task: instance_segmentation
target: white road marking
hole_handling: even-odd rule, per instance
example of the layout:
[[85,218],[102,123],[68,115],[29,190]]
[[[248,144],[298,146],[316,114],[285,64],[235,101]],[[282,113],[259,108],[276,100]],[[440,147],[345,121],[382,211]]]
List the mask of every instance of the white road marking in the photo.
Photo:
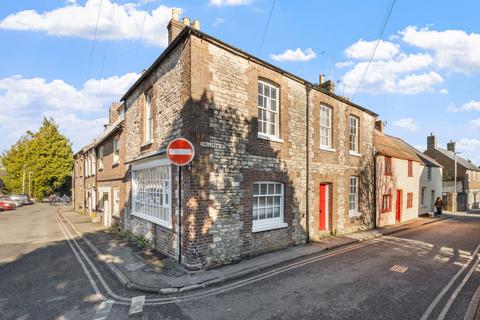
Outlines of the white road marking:
[[[74,243],[78,250],[90,266],[102,285],[104,289],[108,292],[109,295],[120,301],[114,301],[118,304],[129,305],[130,299],[128,298],[117,295],[112,291],[98,270],[80,246],[61,219],[60,218],[57,220],[67,233],[68,237],[66,236],[67,240]],[[80,262],[80,263],[84,265],[82,260],[79,257],[77,252],[75,248],[71,245],[72,250],[73,250]],[[92,277],[90,271],[86,268],[84,268],[84,271],[90,279]],[[62,215],[65,219],[67,218]],[[106,300],[105,298],[102,299]]]
[[[470,263],[463,265],[460,269],[451,279],[447,284],[436,297],[430,304],[420,319],[421,320],[426,320],[431,314],[434,309],[438,304],[443,297],[453,285],[458,278],[463,272],[467,267]],[[480,243],[476,248],[473,254],[473,256],[477,256],[479,249],[480,251]]]
[[130,315],[138,314],[143,312],[143,308],[145,301],[145,296],[136,296],[131,299],[131,304],[129,312],[129,316]]
[[97,296],[101,297],[101,299],[105,299],[103,295],[101,294],[95,281],[94,281],[85,264],[81,259],[72,244],[64,230],[62,226],[58,216],[56,214],[55,218],[59,224],[61,230],[67,240],[67,241],[75,255],[88,279],[94,291]]
[[[320,256],[316,256],[292,263],[282,267],[276,268],[267,272],[241,280],[216,288],[195,293],[187,294],[181,297],[172,297],[152,299],[146,299],[145,305],[159,305],[182,302],[205,297],[229,291],[279,274],[290,270],[322,260],[367,246],[372,244],[374,242],[365,242],[359,244],[337,250],[330,253],[323,254]],[[84,257],[95,272],[105,290],[113,297],[119,301],[115,303],[123,305],[130,305],[130,299],[116,295],[113,292],[88,257],[83,251],[74,238],[72,236],[72,239]],[[84,241],[87,240],[73,224],[69,219],[62,214],[62,216],[76,234],[80,238]],[[60,220],[61,225],[65,223]],[[96,252],[99,252],[97,248]],[[129,301],[127,303],[123,301]]]
[[114,301],[110,300],[106,301],[103,301],[100,305],[96,312],[94,317],[93,320],[106,320],[108,317],[112,308]]
[[451,306],[458,295],[475,270],[477,266],[480,261],[480,257],[478,257],[475,263],[474,263],[469,271],[460,284],[452,294],[450,298],[445,305],[437,319],[439,320],[443,320],[451,307]]

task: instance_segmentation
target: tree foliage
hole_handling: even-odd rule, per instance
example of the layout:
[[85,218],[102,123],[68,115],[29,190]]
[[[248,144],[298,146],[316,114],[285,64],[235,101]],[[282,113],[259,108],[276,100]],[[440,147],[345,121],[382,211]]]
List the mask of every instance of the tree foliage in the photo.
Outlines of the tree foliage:
[[3,179],[7,190],[13,193],[21,193],[23,180],[25,178],[25,193],[28,193],[28,180],[29,172],[31,172],[31,180],[32,194],[37,198],[41,198],[48,194],[55,192],[64,193],[68,193],[70,186],[73,156],[70,141],[59,132],[58,126],[53,119],[44,118],[42,125],[36,133],[29,132],[21,138],[8,150],[1,155],[0,159],[6,171],[6,175]]

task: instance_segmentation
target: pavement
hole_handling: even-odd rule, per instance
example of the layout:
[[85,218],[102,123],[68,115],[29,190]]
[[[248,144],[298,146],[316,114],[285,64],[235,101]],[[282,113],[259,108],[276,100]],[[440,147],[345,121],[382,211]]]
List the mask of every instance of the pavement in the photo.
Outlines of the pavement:
[[148,293],[173,294],[196,290],[217,285],[252,274],[256,274],[278,265],[316,255],[346,246],[402,231],[413,229],[449,218],[446,214],[440,217],[426,218],[420,217],[408,222],[377,229],[352,233],[347,235],[326,237],[317,242],[292,247],[243,260],[235,264],[227,265],[215,269],[195,271],[188,270],[169,257],[163,256],[151,250],[140,247],[123,237],[100,224],[91,222],[89,216],[76,213],[71,207],[59,207],[64,222],[70,225],[77,235],[83,238],[87,245],[117,280],[126,288]]

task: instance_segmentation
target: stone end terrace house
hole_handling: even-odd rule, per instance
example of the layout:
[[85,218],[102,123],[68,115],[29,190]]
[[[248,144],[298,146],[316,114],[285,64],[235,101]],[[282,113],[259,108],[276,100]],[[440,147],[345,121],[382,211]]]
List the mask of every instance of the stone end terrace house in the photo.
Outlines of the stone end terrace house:
[[[471,162],[463,158],[457,154],[457,182],[461,182],[461,186],[456,191],[463,194],[458,196],[457,205],[457,210],[461,211],[468,210],[475,210],[480,209],[480,168]],[[440,148],[437,144],[436,136],[432,134],[427,137],[427,149],[424,153],[434,159],[443,166],[449,178],[454,179],[455,161],[455,142],[451,142],[447,143],[447,150]],[[444,181],[443,191],[454,192],[453,182],[449,181]]]
[[106,126],[105,131],[90,144],[83,148],[74,155],[74,197],[73,201],[75,210],[91,214],[94,213],[99,217],[106,226],[118,225],[123,226],[123,213],[126,199],[124,178],[126,170],[124,161],[125,157],[125,148],[120,147],[125,144],[125,136],[123,128],[124,122],[124,111],[123,104],[114,103],[109,110],[109,122]]
[[[212,267],[236,261],[242,258],[302,243],[331,233],[344,233],[373,227],[374,200],[373,189],[374,125],[376,114],[334,94],[332,83],[328,81],[315,85],[188,26],[183,27],[171,22],[169,26],[170,45],[122,98],[125,104],[125,160],[128,166],[126,190],[125,229],[150,240],[159,251],[174,257],[190,269]],[[181,199],[179,211],[178,170],[166,158],[166,147],[172,139],[181,136],[193,142],[196,152],[193,162],[182,169]]]

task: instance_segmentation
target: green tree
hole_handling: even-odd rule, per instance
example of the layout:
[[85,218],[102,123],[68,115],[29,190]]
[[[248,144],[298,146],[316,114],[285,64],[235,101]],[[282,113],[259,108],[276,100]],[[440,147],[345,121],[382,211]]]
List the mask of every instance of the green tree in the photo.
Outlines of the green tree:
[[30,140],[28,136],[23,136],[8,150],[2,154],[1,159],[0,159],[4,168],[5,174],[3,178],[6,190],[13,193],[20,193],[22,190],[23,172],[27,165],[28,152]]
[[53,192],[64,193],[69,193],[70,189],[71,176],[73,156],[70,141],[59,132],[58,126],[53,119],[44,118],[42,125],[37,132],[33,133],[29,132],[7,151],[1,155],[1,160],[7,172],[7,175],[4,180],[7,189],[15,193],[21,192],[23,176],[25,171],[25,192],[28,192],[28,177],[30,171],[31,177],[32,194],[37,198],[41,198]]

